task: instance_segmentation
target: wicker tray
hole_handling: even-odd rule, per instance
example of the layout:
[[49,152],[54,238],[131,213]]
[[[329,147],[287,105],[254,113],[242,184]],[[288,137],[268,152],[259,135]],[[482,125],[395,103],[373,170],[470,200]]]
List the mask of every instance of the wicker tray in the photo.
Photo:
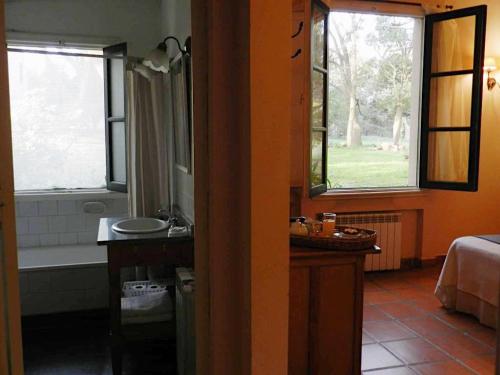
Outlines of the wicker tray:
[[[326,249],[333,250],[350,250],[354,251],[359,250],[363,250],[371,248],[376,244],[377,235],[375,231],[371,230],[351,227],[346,227],[338,226],[334,235],[329,237],[313,236],[306,236],[290,235],[290,244],[296,246]],[[359,230],[359,235],[355,236],[347,235],[343,234],[343,230],[347,228],[353,228]]]

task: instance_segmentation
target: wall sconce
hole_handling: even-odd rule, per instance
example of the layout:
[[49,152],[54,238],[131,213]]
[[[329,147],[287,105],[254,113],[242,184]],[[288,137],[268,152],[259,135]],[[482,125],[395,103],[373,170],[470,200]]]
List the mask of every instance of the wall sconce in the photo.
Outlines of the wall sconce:
[[487,73],[487,87],[489,91],[493,90],[493,89],[497,83],[496,79],[495,78],[491,76],[491,72],[497,70],[495,58],[493,57],[486,57],[484,63],[484,68],[483,68]]
[[179,50],[183,55],[186,54],[191,55],[191,38],[189,37],[187,38],[183,49],[178,39],[172,36],[167,36],[163,41],[159,43],[157,47],[149,53],[147,54],[142,63],[146,66],[155,71],[161,72],[165,74],[169,72],[170,68],[170,59],[169,55],[167,51],[167,40],[174,40],[176,43]]

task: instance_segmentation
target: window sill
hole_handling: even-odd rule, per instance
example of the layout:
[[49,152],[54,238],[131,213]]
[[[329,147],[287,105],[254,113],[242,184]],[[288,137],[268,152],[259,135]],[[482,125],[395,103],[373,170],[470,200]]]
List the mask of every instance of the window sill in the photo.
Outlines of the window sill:
[[90,199],[117,199],[126,198],[128,194],[118,192],[110,191],[106,189],[81,189],[77,190],[62,190],[52,191],[48,190],[28,191],[23,191],[15,192],[15,202],[25,202],[42,200],[67,200]]
[[406,188],[404,189],[365,189],[345,190],[329,191],[311,199],[314,200],[348,200],[390,198],[405,198],[422,197],[426,195],[426,191],[418,188]]

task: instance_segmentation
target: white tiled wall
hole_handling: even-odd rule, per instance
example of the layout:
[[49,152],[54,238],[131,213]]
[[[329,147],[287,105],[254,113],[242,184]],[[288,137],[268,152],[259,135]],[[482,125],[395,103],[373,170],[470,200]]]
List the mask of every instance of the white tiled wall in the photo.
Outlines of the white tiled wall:
[[[101,217],[128,216],[127,194],[112,193],[94,194],[87,195],[78,193],[74,198],[65,194],[58,195],[16,196],[16,213],[18,246],[22,248],[31,247],[49,246],[96,243],[98,224]],[[85,213],[83,207],[85,202],[102,202],[105,207],[104,212],[99,214]]]
[[[33,251],[47,252],[60,245],[73,245],[96,244],[99,219],[103,217],[123,217],[128,216],[127,194],[103,192],[105,193],[92,193],[32,195],[16,195],[16,212],[18,247],[23,248],[41,248]],[[22,315],[46,314],[57,312],[104,308],[108,305],[108,293],[107,264],[81,264],[77,267],[50,268],[33,270],[21,269],[19,275],[20,281]],[[85,202],[101,202],[104,206],[103,212],[98,214],[84,212]]]
[[107,266],[103,265],[92,265],[75,268],[49,269],[43,270],[21,270],[19,274],[20,284],[22,315],[32,315],[81,310],[100,309],[108,306],[108,289]]

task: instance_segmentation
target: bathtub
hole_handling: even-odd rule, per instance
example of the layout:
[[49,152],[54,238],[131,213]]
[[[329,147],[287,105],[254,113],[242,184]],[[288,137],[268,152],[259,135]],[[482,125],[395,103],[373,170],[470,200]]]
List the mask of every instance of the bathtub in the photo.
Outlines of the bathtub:
[[19,248],[18,253],[18,260],[22,315],[35,315],[84,310],[101,309],[108,307],[108,284],[106,247],[100,247],[96,245],[63,245],[32,248]]

